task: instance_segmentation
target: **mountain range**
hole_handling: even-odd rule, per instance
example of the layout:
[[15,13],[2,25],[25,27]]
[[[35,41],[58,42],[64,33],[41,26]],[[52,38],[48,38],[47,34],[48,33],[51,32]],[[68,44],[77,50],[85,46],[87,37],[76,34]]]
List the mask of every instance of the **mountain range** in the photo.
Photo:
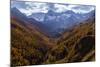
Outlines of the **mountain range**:
[[[84,14],[84,16],[89,16],[84,18],[86,19],[83,20],[83,15],[77,14],[73,13],[75,12],[70,11],[66,12],[69,14],[64,15],[65,13],[64,14],[58,13],[52,12],[54,11],[49,11],[49,12],[44,14],[38,13],[37,12],[36,17],[34,16],[31,17],[27,16],[19,11],[17,8],[11,8],[11,65],[12,67],[21,66],[34,65],[47,64],[51,64],[66,63],[79,62],[94,61],[95,59],[95,15],[94,11],[91,12],[87,14]],[[42,16],[45,15],[44,19],[40,20],[42,21],[35,19]],[[79,19],[77,17],[81,18],[81,20],[77,20]],[[34,17],[36,18],[33,18]],[[58,18],[60,19],[57,19]],[[77,21],[79,22],[76,22]]]
[[25,23],[30,23],[36,27],[40,29],[38,30],[42,30],[45,35],[51,37],[55,37],[53,38],[58,37],[67,29],[71,29],[70,28],[81,23],[82,22],[94,17],[95,12],[93,9],[91,12],[83,14],[80,13],[76,13],[70,10],[66,11],[67,12],[57,13],[51,10],[48,11],[48,13],[34,13],[31,15],[27,16],[19,11],[16,7],[12,8],[11,9],[11,16],[16,17],[22,21],[27,22]]

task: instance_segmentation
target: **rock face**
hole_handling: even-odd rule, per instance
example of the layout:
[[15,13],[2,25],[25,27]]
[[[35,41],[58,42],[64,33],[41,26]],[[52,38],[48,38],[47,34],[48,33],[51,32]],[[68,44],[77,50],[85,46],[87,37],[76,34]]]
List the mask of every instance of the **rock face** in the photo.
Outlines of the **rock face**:
[[92,47],[93,49],[95,46],[95,38],[91,36],[87,36],[83,38],[82,38],[79,43],[78,47],[78,51],[82,54],[86,54],[85,53],[90,51]]

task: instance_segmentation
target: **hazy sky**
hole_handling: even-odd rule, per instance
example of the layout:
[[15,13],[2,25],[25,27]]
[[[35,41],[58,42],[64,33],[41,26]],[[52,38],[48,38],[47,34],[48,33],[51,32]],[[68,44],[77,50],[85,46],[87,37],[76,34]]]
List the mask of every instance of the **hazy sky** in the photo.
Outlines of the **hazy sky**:
[[40,13],[38,12],[46,13],[50,10],[52,10],[59,13],[64,12],[68,10],[71,10],[77,13],[87,13],[95,9],[95,6],[83,5],[78,5],[64,4],[58,4],[48,3],[44,3],[40,2],[42,3],[38,2],[23,2],[19,1],[21,2],[17,1],[12,1],[11,4],[11,8],[15,7],[19,9],[22,13],[24,13],[28,16],[32,14],[33,13]]

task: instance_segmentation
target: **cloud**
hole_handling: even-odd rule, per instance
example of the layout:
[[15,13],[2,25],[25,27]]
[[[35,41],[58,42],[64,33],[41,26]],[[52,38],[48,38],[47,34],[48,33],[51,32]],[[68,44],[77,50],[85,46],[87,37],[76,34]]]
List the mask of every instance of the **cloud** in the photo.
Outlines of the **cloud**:
[[25,2],[25,6],[26,4],[30,9],[34,9],[34,13],[36,8],[36,11],[38,8],[38,10],[42,9],[40,10],[45,11],[48,7],[47,8],[46,3],[42,3],[32,2]]
[[15,7],[20,8],[26,8],[28,6],[24,4],[26,3],[25,2],[19,1],[11,1],[11,8]]
[[69,5],[71,4],[67,5],[63,5],[55,4],[55,6],[56,10],[54,11],[59,12],[64,12],[68,10],[71,10],[75,12],[76,13],[87,13],[95,9],[95,7],[94,6],[84,5]]
[[95,6],[86,5],[88,6],[84,5],[77,5],[76,7],[72,7],[72,10],[77,13],[88,13],[95,9]]
[[57,9],[54,11],[59,12],[64,12],[68,10],[72,10],[73,7],[77,7],[77,5],[73,5],[65,4],[56,4],[53,6]]
[[76,13],[87,13],[91,11],[92,10],[94,10],[94,6],[82,5],[78,5],[64,4],[60,4],[48,3],[44,3],[40,2],[42,3],[38,2],[30,2],[26,1],[28,2],[24,1],[25,2],[19,1],[21,2],[17,1],[11,1],[11,8],[14,7],[18,8],[20,11],[28,16],[32,14],[33,13],[40,13],[38,12],[46,13],[50,10],[52,10],[59,13],[64,12],[68,10],[71,10]]
[[19,1],[21,2],[17,1],[11,1],[11,8],[15,7],[21,11],[21,12],[26,14],[27,16],[33,13],[44,12],[42,13],[47,13],[48,12],[47,8],[48,10],[48,6],[46,6],[46,3],[42,3],[30,2],[23,2]]
[[63,12],[68,10],[68,9],[66,5],[54,4],[55,9],[56,8],[55,12]]

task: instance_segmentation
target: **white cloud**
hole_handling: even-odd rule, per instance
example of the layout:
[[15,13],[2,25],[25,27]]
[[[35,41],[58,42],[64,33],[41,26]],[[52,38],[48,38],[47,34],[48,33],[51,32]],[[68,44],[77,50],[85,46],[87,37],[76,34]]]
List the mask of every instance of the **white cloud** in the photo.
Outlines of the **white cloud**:
[[[67,5],[63,4],[52,4],[48,3],[50,4],[46,3],[44,3],[40,2],[42,3],[36,2],[19,2],[15,1],[13,2],[12,0],[11,5],[12,3],[13,7],[17,7],[21,12],[26,14],[28,16],[32,14],[33,13],[39,13],[37,12],[47,13],[49,9],[55,10],[54,11],[59,13],[64,12],[68,10],[71,10],[77,13],[87,13],[91,11],[92,10],[94,10],[94,7],[93,6],[83,5],[73,5],[65,4]],[[49,6],[52,5],[52,8]]]
[[96,8],[93,6],[88,6],[90,5],[87,6],[83,5],[79,5],[75,7],[72,7],[72,10],[77,13],[88,13]]
[[48,6],[46,6],[46,3],[38,3],[30,2],[26,2],[24,3],[28,6],[27,7],[26,9],[31,11],[32,13],[36,13],[40,12],[47,13],[48,12],[47,8],[48,10]]
[[56,8],[56,12],[64,12],[68,10],[72,10],[73,7],[77,7],[79,5],[66,5],[60,4],[62,5],[58,4],[55,4],[54,7]]
[[32,14],[33,13],[39,13],[37,12],[47,13],[48,12],[47,8],[48,10],[48,7],[46,3],[42,3],[34,2],[23,2],[15,1],[11,1],[11,8],[15,7],[19,9],[20,11],[28,16]]
[[56,9],[57,8],[55,11],[58,12],[64,12],[68,10],[71,10],[75,12],[76,13],[87,13],[95,9],[94,6],[81,5],[63,5],[56,4],[54,5]]
[[56,8],[55,12],[63,12],[68,10],[67,6],[64,5],[54,4],[55,9]]

